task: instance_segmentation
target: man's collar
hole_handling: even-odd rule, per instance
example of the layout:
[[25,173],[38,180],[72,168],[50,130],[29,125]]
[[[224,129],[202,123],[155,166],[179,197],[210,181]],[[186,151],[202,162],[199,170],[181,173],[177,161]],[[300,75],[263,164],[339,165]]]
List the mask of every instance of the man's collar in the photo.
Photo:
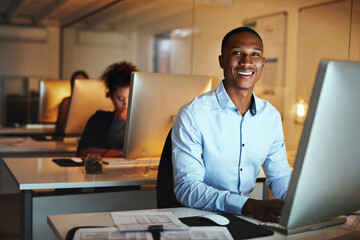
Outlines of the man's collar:
[[[215,90],[215,91],[220,107],[223,109],[229,108],[235,110],[236,110],[236,107],[228,95],[225,89],[223,80]],[[250,108],[249,109],[252,116],[256,115],[257,111],[256,109],[255,96],[253,92],[251,99],[250,106]]]

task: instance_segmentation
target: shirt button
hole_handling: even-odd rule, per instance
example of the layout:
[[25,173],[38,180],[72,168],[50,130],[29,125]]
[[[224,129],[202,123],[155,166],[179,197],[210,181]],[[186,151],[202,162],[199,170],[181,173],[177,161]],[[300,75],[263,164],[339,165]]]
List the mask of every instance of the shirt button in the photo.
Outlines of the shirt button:
[[246,144],[242,144],[243,148],[245,145]]
[[240,168],[240,171],[242,171],[242,168]]

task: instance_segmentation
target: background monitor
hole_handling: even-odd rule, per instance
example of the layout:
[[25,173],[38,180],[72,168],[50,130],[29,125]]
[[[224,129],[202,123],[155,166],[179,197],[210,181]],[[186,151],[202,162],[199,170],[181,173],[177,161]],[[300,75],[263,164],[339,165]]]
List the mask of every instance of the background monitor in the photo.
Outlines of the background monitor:
[[360,209],[360,121],[360,93],[360,63],[324,60],[320,63],[306,121],[304,127],[291,180],[280,223],[289,229],[297,228],[309,225]]
[[54,123],[57,121],[58,111],[59,105],[63,99],[63,98],[67,97],[71,95],[71,89],[70,80],[39,80],[39,108],[38,121],[41,123]]
[[68,113],[65,125],[65,129],[64,131],[65,135],[74,135],[81,134],[83,131],[89,118],[98,110],[113,111],[114,107],[111,99],[106,97],[106,89],[104,84],[102,80],[94,79],[76,79],[74,85],[73,93],[71,99]]
[[203,76],[176,74],[147,73],[141,72],[134,72],[131,81],[129,99],[124,147],[124,157],[128,159],[152,157],[160,156],[165,142],[166,137],[173,123],[173,121],[180,107],[191,100],[196,96],[207,91],[211,90],[212,77]]

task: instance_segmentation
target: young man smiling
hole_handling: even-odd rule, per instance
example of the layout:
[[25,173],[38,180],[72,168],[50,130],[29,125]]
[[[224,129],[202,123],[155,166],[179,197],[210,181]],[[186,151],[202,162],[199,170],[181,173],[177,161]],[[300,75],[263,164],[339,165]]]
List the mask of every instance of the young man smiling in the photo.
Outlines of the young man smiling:
[[[180,109],[174,124],[172,134],[174,178],[174,192],[179,202],[186,206],[213,211],[224,211],[239,214],[251,215],[255,218],[264,221],[273,221],[278,222],[286,195],[291,174],[291,170],[287,161],[281,117],[277,110],[268,102],[256,97],[253,92],[254,87],[261,75],[265,60],[263,56],[263,44],[261,38],[253,29],[241,27],[228,32],[223,39],[219,59],[220,66],[224,73],[224,79],[215,90],[196,97],[193,101],[185,105]],[[276,199],[272,200],[257,200],[249,198],[249,194],[253,189],[262,166],[267,178],[268,185]]]

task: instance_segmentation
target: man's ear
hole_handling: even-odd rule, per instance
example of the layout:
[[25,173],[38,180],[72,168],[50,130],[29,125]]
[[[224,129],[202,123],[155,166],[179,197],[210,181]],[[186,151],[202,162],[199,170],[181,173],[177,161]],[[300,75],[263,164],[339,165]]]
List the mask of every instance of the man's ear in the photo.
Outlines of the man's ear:
[[223,65],[223,59],[222,55],[219,55],[218,58],[220,67],[223,69],[224,68]]
[[107,90],[106,94],[106,98],[110,98],[110,94]]

